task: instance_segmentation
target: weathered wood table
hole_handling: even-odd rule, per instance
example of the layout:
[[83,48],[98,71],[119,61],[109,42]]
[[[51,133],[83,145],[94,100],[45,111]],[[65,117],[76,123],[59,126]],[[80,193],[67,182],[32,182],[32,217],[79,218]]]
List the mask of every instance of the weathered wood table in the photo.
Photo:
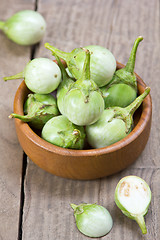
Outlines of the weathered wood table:
[[[0,74],[1,78],[0,91],[0,112],[1,116],[0,133],[0,240],[13,240],[17,239],[30,240],[75,240],[90,239],[83,235],[77,230],[73,216],[73,212],[70,206],[70,202],[77,203],[85,202],[92,203],[98,203],[109,209],[114,221],[114,226],[110,233],[101,239],[124,240],[140,239],[151,240],[156,240],[160,239],[160,213],[159,209],[160,197],[160,127],[159,123],[160,113],[160,93],[159,89],[160,63],[160,4],[158,0],[149,1],[145,0],[123,0],[119,1],[109,0],[37,0],[7,0],[0,0],[0,20],[5,20],[17,11],[24,9],[30,9],[38,11],[45,17],[47,24],[47,30],[43,41],[38,45],[34,47],[27,47],[19,46],[7,39],[1,31],[0,34]],[[58,48],[69,51],[76,47],[92,44],[97,44],[106,47],[111,50],[117,60],[125,64],[128,58],[133,43],[138,35],[142,35],[144,39],[140,45],[137,54],[136,67],[135,71],[142,77],[147,85],[151,87],[151,94],[153,102],[153,116],[151,134],[147,145],[144,151],[134,164],[125,170],[117,174],[101,179],[90,181],[81,181],[64,179],[52,175],[42,170],[26,157],[19,144],[16,135],[14,125],[14,121],[8,119],[8,115],[13,111],[13,101],[16,90],[22,80],[6,82],[3,82],[2,77],[20,72],[31,58],[40,57],[47,57],[52,58],[50,52],[44,48],[44,43],[49,42]],[[136,222],[129,219],[122,214],[113,201],[114,197],[114,190],[121,177],[132,174],[142,177],[150,185],[152,192],[152,201],[148,213],[145,218],[148,231],[147,235],[143,236]]]

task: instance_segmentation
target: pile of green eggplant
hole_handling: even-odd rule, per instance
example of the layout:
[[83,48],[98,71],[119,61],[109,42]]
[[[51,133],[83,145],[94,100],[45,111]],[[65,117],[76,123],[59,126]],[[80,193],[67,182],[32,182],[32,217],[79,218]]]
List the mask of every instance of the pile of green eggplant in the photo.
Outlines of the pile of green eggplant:
[[[3,78],[5,81],[13,79],[24,78],[25,84],[31,91],[24,105],[24,116],[13,113],[8,117],[13,118],[18,118],[27,123],[32,127],[41,130],[41,137],[45,140],[59,147],[74,149],[84,149],[87,142],[91,148],[102,148],[118,142],[125,137],[132,131],[134,123],[133,120],[133,114],[151,90],[148,86],[140,96],[137,95],[137,81],[134,71],[137,47],[143,39],[140,35],[135,41],[127,63],[125,67],[116,71],[116,60],[112,53],[106,48],[96,45],[92,45],[74,49],[70,52],[65,52],[58,49],[48,43],[45,44],[45,47],[50,50],[57,61],[57,63],[47,58],[37,58],[30,61],[25,67],[23,71],[15,75]],[[64,60],[67,66],[66,68],[61,60]]]

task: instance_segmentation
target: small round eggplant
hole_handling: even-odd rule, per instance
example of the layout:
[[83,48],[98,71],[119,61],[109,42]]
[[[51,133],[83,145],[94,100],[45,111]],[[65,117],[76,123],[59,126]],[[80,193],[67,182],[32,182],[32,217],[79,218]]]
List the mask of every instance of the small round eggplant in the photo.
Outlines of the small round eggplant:
[[102,148],[110,145],[115,143],[119,141],[125,137],[130,133],[133,128],[133,115],[136,110],[140,105],[145,97],[149,94],[150,90],[150,88],[146,88],[144,92],[138,97],[128,106],[125,108],[118,107],[114,107],[106,108],[103,112],[101,116],[98,121],[91,125],[87,126],[86,127],[87,139],[91,147],[96,148]]
[[83,149],[85,139],[85,135],[84,128],[79,126],[74,125],[74,124],[67,119],[68,118],[63,115],[58,116],[54,117],[47,122],[44,126],[42,130],[42,138],[47,141],[57,146],[65,148],[76,149]]
[[59,115],[59,112],[57,106],[56,99],[50,94],[29,94],[27,99],[24,105],[24,114],[27,114],[25,115],[21,115],[14,113],[13,113],[8,117],[11,118],[17,118],[23,121],[23,122],[27,122],[33,127],[37,129],[42,129],[42,128],[47,121],[53,117]]
[[143,37],[139,36],[135,41],[128,61],[125,67],[116,71],[110,83],[105,86],[101,88],[100,88],[103,94],[104,99],[105,103],[105,108],[114,106],[125,107],[129,105],[130,103],[134,101],[137,95],[137,83],[136,76],[134,72],[135,63],[137,48],[139,44],[143,39]]

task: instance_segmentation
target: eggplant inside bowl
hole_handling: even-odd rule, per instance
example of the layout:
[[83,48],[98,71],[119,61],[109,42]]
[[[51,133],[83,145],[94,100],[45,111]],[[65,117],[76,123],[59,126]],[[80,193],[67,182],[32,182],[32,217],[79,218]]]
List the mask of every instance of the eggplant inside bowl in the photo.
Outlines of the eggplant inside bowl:
[[[150,93],[143,101],[142,105],[136,111],[134,115],[134,127],[130,134],[118,142],[103,148],[93,149],[75,150],[58,147],[42,139],[39,134],[34,131],[28,124],[23,122],[19,119],[15,119],[16,132],[21,146],[29,158],[38,166],[48,172],[61,177],[75,179],[92,179],[101,178],[118,172],[124,169],[134,162],[142,152],[144,149],[149,137],[151,125],[152,107],[152,103]],[[23,81],[17,90],[14,101],[14,112],[23,116],[23,108],[24,102],[29,92],[30,92]],[[140,77],[136,74],[138,86],[138,93],[141,94],[145,91],[146,85]],[[117,70],[125,66],[117,62]]]

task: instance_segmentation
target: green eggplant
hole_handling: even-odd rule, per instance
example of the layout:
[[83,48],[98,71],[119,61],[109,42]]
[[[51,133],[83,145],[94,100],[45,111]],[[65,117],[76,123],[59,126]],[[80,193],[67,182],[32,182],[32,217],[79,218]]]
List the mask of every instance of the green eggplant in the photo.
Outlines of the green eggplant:
[[97,121],[101,115],[104,109],[104,101],[102,95],[102,94],[99,89],[95,82],[90,78],[90,54],[89,50],[85,49],[83,50],[86,54],[86,56],[84,64],[83,71],[81,78],[79,79],[74,83],[66,94],[64,99],[64,103],[65,115],[70,121],[77,125],[82,126],[91,124]]
[[2,78],[6,81],[14,79],[18,79],[23,78],[27,87],[33,92],[35,93],[42,94],[48,94],[56,90],[61,81],[61,72],[59,66],[53,61],[47,58],[35,58],[28,62],[25,67],[23,71],[15,75]]
[[37,129],[42,129],[42,128],[47,121],[53,117],[59,115],[59,111],[58,111],[56,99],[50,94],[31,94],[33,93],[29,94],[27,99],[24,105],[24,114],[26,115],[21,115],[14,113],[13,113],[8,117],[11,118],[17,118],[23,121],[23,122],[27,122],[33,127]]
[[21,10],[23,11],[19,11],[13,15],[5,21],[0,21],[0,30],[2,30],[9,39],[18,44],[26,46],[27,45],[32,45],[38,43],[43,37],[45,33],[46,28],[46,24],[45,20],[41,14],[36,11],[30,10]]
[[86,127],[87,140],[91,147],[96,148],[102,148],[110,145],[115,143],[119,141],[125,137],[132,131],[133,127],[133,115],[136,110],[140,105],[145,97],[149,94],[150,90],[149,86],[148,88],[146,88],[144,92],[138,97],[128,106],[124,108],[118,107],[110,107],[105,109],[102,114],[98,121],[91,125],[87,126]]
[[143,37],[139,36],[135,41],[128,61],[125,67],[116,71],[115,72],[113,77],[110,83],[105,86],[101,88],[100,88],[103,94],[104,99],[105,103],[105,108],[114,106],[125,107],[129,105],[130,103],[134,101],[137,96],[137,83],[136,76],[134,72],[137,48],[139,44],[143,39]]
[[62,115],[51,118],[46,124],[45,124],[42,130],[42,134],[41,134],[43,139],[57,146],[65,148],[76,149],[83,149],[86,133],[85,135],[84,127],[82,126],[77,126],[68,120],[66,116]]
[[113,221],[112,217],[107,209],[100,205],[94,204],[82,203],[78,205],[72,203],[71,206],[74,211],[74,215],[77,227],[80,232],[87,236],[94,238],[99,238],[109,233],[113,226]]
[[[90,45],[83,48],[90,50],[91,55],[90,65],[90,69],[91,79],[98,85],[96,86],[100,87],[104,86],[110,82],[116,69],[116,62],[115,58],[111,52],[107,49],[101,46],[95,45]],[[85,59],[85,54],[82,48],[76,48],[74,49],[70,52],[65,52],[58,49],[48,43],[45,43],[45,47],[50,50],[53,54],[54,55],[56,55],[65,61],[67,65],[69,71],[75,79],[79,79],[81,76],[83,71],[83,67]]]

